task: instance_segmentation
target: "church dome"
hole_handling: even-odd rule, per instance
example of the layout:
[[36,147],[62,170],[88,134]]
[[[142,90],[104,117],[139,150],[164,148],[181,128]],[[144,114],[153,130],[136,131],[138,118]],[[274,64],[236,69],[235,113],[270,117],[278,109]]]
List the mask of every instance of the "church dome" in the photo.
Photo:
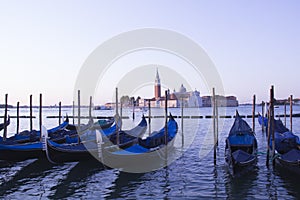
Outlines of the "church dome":
[[182,83],[181,86],[179,90],[180,93],[185,93],[186,91],[186,89],[183,85]]

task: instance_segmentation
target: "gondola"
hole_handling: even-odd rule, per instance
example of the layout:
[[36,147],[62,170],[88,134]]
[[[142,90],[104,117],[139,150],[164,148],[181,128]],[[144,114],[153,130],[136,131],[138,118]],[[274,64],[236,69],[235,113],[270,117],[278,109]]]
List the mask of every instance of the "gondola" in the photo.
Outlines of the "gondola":
[[8,117],[5,123],[1,123],[0,126],[0,132],[2,130],[10,124],[10,117],[8,114]]
[[[14,135],[10,137],[5,140],[4,141],[2,137],[0,137],[0,160],[15,161],[20,161],[32,158],[41,158],[43,155],[42,151],[43,147],[42,143],[40,139],[41,132],[36,130],[28,131],[26,130]],[[47,131],[49,135],[55,134],[55,132],[59,132],[60,131],[66,127],[68,123],[68,119],[66,119],[63,123],[58,126],[48,130]]]
[[[300,144],[299,140],[299,137],[289,131],[289,129],[285,127],[280,119],[274,119],[274,128],[275,144],[275,148],[278,153],[282,154],[286,153],[290,150],[298,147],[296,146]],[[264,121],[264,124],[267,128],[268,124],[268,118],[264,117],[262,117],[259,113],[258,117],[262,119],[258,121]],[[270,136],[270,147],[272,147],[272,139]],[[269,131],[266,131],[266,135],[268,132]]]
[[[14,135],[10,137],[6,138],[6,141],[3,141],[3,137],[0,136],[0,144],[6,144],[4,143],[13,144],[11,143],[19,144],[29,142],[33,142],[40,139],[40,131],[35,130],[29,131],[30,130],[25,130],[23,131]],[[48,130],[47,129],[49,137],[53,138],[53,140],[56,136],[59,137],[56,134],[61,132],[65,130],[69,123],[69,119],[67,117],[66,120],[58,126]]]
[[[297,136],[293,133],[289,131],[288,131],[281,133],[276,131],[276,128],[275,130],[275,149],[278,153],[283,154],[284,154],[293,149],[297,149],[300,145],[299,137]],[[272,148],[272,138],[270,138],[270,145]]]
[[177,136],[178,126],[172,115],[170,114],[166,127],[164,127],[157,132],[154,132],[149,136],[144,139],[140,138],[138,139],[138,143],[124,149],[113,146],[104,147],[102,153],[103,151],[103,163],[109,167],[113,168],[117,168],[127,172],[134,172],[134,173],[150,171],[158,169],[167,165],[171,159],[167,159],[173,155],[175,137]]
[[[280,119],[274,119],[274,128],[275,144],[275,148],[278,153],[282,154],[286,153],[292,149],[298,148],[298,147],[300,144],[299,137],[297,136],[286,128]],[[268,118],[264,117],[264,119],[259,113],[258,117],[262,119],[258,121],[264,121],[264,125],[267,126],[268,124]],[[270,147],[272,147],[272,139],[270,136]]]
[[115,117],[111,117],[113,118],[104,119],[100,119],[96,121],[90,129],[94,130],[99,129],[104,129],[108,128],[112,126],[115,120]]
[[[65,128],[55,132],[51,133],[50,134],[48,130],[47,137],[51,140],[57,143],[64,143],[72,141],[78,141],[78,133],[84,133],[88,131],[92,127],[94,123],[92,118],[87,122],[89,123],[80,125],[80,128],[76,127],[78,126],[71,125],[76,128],[72,129],[74,128],[69,129],[70,125],[69,123]],[[108,123],[111,125],[111,124],[109,121]]]
[[[123,134],[124,138],[127,131],[120,131],[119,129],[120,125],[113,124],[115,125],[107,129],[97,130],[90,130],[87,134],[80,137],[81,141],[80,142],[76,142],[59,144],[47,139],[46,142],[47,146],[46,150],[46,154],[49,161],[53,163],[59,163],[79,161],[93,160],[97,159],[101,159],[102,151],[102,147],[103,143],[114,145],[110,142],[110,137],[115,134],[119,131],[120,135],[120,145],[128,145],[128,143],[132,142],[138,138],[133,138],[125,140],[121,140]],[[132,132],[133,130],[137,131],[139,135],[143,134],[146,130],[147,126],[147,123],[144,117],[143,117],[140,123],[134,128],[127,132]]]
[[[45,144],[43,144],[43,140],[41,136],[41,131],[34,130],[32,131],[27,131],[27,130],[20,133],[10,137],[3,141],[3,138],[1,138],[0,143],[0,160],[15,161],[20,161],[33,158],[45,158],[45,153],[44,155],[43,149],[45,148]],[[66,129],[69,123],[68,117],[63,123],[56,127],[45,131],[50,140],[57,141],[55,142],[61,143],[65,142],[69,138],[78,138],[77,130],[71,131]],[[93,121],[91,119],[88,124],[78,131],[85,131],[89,129],[93,125]]]
[[[280,119],[274,119],[274,126],[275,146],[276,154],[274,158],[275,160],[276,165],[277,165],[287,170],[297,174],[300,175],[300,142],[299,137],[292,133],[289,129],[285,127]],[[259,113],[258,118],[260,125],[264,120],[264,124],[267,128],[268,122],[268,118],[264,117],[262,117]],[[272,139],[270,136],[270,140],[269,144],[272,149]]]
[[275,157],[275,160],[276,164],[285,169],[300,176],[300,150],[295,148],[294,148],[289,151],[283,154],[280,154]]
[[[98,122],[94,123],[92,119],[89,120],[88,124],[84,125],[80,125],[79,129],[77,128],[70,130],[68,125],[65,131],[70,132],[74,132],[74,130],[76,134],[66,134],[66,136],[62,139],[58,140],[53,139],[50,137],[49,139],[56,143],[62,144],[63,143],[70,143],[68,144],[75,143],[79,143],[79,140],[84,141],[92,140],[95,139],[95,130],[99,130],[107,137],[113,135],[118,129],[119,131],[122,126],[122,120],[119,119],[119,116],[114,116],[114,119],[102,120],[101,121],[101,126]],[[104,132],[100,130],[106,130]],[[79,134],[78,136],[77,132],[78,130]],[[94,124],[98,123],[97,124],[97,125]]]
[[[111,127],[114,122],[115,118],[113,116],[112,118],[106,119],[100,119],[96,121],[93,125],[88,128],[92,129],[105,129]],[[65,128],[68,130],[76,130],[78,129],[78,125],[72,124],[67,124],[69,125]],[[80,128],[82,129],[87,125],[80,125]]]
[[267,117],[263,117],[259,112],[258,115],[258,121],[261,126],[267,127],[268,122],[268,118]]
[[257,141],[255,136],[252,130],[248,124],[239,115],[238,111],[236,111],[235,121],[232,127],[226,140],[225,155],[226,162],[228,163],[230,171],[233,174],[240,172],[247,169],[252,169],[255,164],[256,164],[257,160]]
[[[300,175],[300,142],[299,137],[287,129],[283,124],[280,119],[274,121],[275,133],[274,132],[275,140],[275,146],[276,154],[274,158],[275,160],[276,165],[277,165],[293,173]],[[272,148],[272,138],[270,138],[270,145]]]
[[107,135],[103,135],[104,137],[103,136],[104,143],[108,144],[109,146],[114,145],[118,145],[118,147],[123,149],[131,146],[137,143],[139,138],[142,138],[146,130],[147,126],[147,122],[144,116],[143,114],[142,119],[138,126],[130,130],[126,130],[126,131],[121,130],[118,132],[114,132],[113,134]]
[[[275,132],[282,133],[289,131],[290,130],[285,127],[280,119],[274,119],[274,124]],[[261,116],[260,112],[259,114],[258,112],[258,120],[259,124],[265,126],[267,129],[268,127],[268,118],[266,117]]]

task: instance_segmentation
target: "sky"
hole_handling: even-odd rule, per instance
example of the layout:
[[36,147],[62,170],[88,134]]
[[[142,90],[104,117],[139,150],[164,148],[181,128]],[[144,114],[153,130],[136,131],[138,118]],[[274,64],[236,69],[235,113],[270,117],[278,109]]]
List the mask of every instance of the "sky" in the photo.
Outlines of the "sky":
[[[275,98],[286,98],[292,94],[295,98],[299,98],[300,87],[298,83],[300,58],[300,2],[291,0],[285,1],[195,1],[155,1],[123,1],[119,0],[105,1],[79,1],[73,0],[55,1],[28,1],[0,0],[0,67],[1,71],[0,86],[0,103],[4,102],[4,96],[7,92],[9,96],[9,104],[15,105],[18,100],[22,106],[29,103],[29,94],[33,95],[34,103],[38,104],[39,93],[43,93],[43,101],[45,105],[54,105],[61,101],[63,105],[72,105],[75,83],[82,66],[91,53],[100,45],[115,36],[128,31],[145,28],[155,28],[175,31],[189,38],[203,48],[214,64],[221,78],[226,95],[236,95],[240,103],[251,102],[254,93],[258,102],[269,99],[269,90],[271,85],[275,85]],[[117,74],[114,79],[105,78],[108,87],[101,85],[98,89],[111,90],[107,93],[101,93],[101,97],[95,97],[95,104],[101,104],[112,100],[114,91],[109,89],[117,84],[118,72],[125,72],[139,66],[165,66],[171,68],[182,61],[175,62],[178,58],[170,58],[162,52],[158,55],[145,52],[142,56],[138,54],[119,59],[112,73]],[[199,83],[193,82],[190,88],[200,90],[201,95],[209,95],[209,90],[200,79]],[[148,97],[153,95],[153,90],[139,89],[140,94]],[[153,74],[149,74],[154,80],[157,67],[153,67]],[[162,73],[162,83],[170,77]],[[182,84],[179,80],[176,90]],[[182,64],[182,68],[188,67]],[[125,76],[120,73],[119,77]]]

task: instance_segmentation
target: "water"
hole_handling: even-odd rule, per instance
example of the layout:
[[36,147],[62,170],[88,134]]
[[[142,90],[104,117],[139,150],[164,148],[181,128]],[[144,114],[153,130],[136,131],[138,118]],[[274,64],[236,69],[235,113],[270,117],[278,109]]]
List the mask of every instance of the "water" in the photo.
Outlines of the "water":
[[[165,169],[139,174],[121,172],[116,169],[108,169],[100,163],[93,162],[81,163],[74,162],[61,165],[52,165],[47,162],[33,159],[15,163],[0,162],[0,198],[13,199],[119,199],[127,198],[132,199],[176,199],[181,198],[200,199],[300,199],[299,178],[280,169],[273,169],[271,164],[268,169],[265,164],[266,160],[266,137],[257,122],[255,127],[259,151],[257,167],[252,172],[236,177],[231,176],[228,172],[224,157],[225,139],[234,119],[226,119],[223,126],[219,128],[219,144],[217,152],[217,164],[213,165],[213,151],[207,151],[212,149],[210,133],[212,119],[184,119],[184,145],[182,149],[181,122],[178,118],[179,131],[175,145],[178,155],[184,154]],[[43,124],[48,128],[58,125],[58,119],[46,119],[47,115],[57,115],[57,109],[43,109]],[[211,108],[203,108],[199,109],[188,109],[183,112],[187,115],[211,115]],[[130,128],[136,125],[139,121],[142,113],[136,113],[136,120],[129,119],[124,121],[124,128]],[[151,130],[156,130],[162,127],[164,123],[164,118],[152,119]],[[242,106],[238,108],[241,115],[251,115],[251,106]],[[300,134],[300,118],[293,118],[293,131]],[[29,119],[20,119],[20,130],[29,129]],[[12,119],[8,131],[9,136],[15,133],[15,119]],[[95,115],[109,116],[113,115],[113,111],[95,111]],[[33,114],[37,117],[34,121],[34,128],[38,129],[38,112],[35,108]],[[152,115],[163,115],[163,109],[152,109]],[[226,115],[234,115],[235,108],[226,108]],[[180,115],[180,109],[169,109],[173,115]],[[275,110],[275,114],[282,114],[284,109],[280,107]],[[131,111],[125,109],[123,114],[131,117]],[[294,113],[300,113],[300,107],[294,106]],[[28,115],[28,110],[21,108],[21,114]],[[71,109],[63,109],[63,113],[72,114]],[[8,114],[15,115],[15,109],[11,109]],[[246,120],[252,127],[252,119],[247,118]],[[258,106],[256,110],[262,110]],[[289,119],[286,126],[289,127]],[[0,115],[4,114],[1,109]]]

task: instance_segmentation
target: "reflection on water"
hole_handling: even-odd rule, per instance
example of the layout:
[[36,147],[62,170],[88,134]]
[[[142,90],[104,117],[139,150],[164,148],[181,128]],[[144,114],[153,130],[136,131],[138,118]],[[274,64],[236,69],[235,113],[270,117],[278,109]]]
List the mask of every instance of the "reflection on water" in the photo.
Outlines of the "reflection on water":
[[109,188],[111,191],[108,197],[109,198],[115,199],[116,198],[125,198],[130,194],[135,191],[137,187],[143,183],[140,179],[143,175],[142,173],[129,173],[117,171],[118,175],[115,181],[112,184],[114,185],[110,188]]
[[297,199],[300,199],[300,189],[299,191],[300,185],[300,180],[299,182],[300,177],[294,175],[282,168],[278,166],[277,165],[274,171],[274,176],[277,176],[282,185],[287,191],[288,194],[294,196],[296,200]]
[[12,164],[12,166],[7,168],[6,171],[1,173],[2,176],[6,177],[6,180],[2,182],[0,192],[0,197],[4,197],[14,193],[18,193],[23,191],[28,192],[26,191],[31,190],[33,196],[39,195],[41,195],[36,193],[40,189],[38,185],[32,185],[33,180],[38,179],[43,179],[47,174],[52,167],[52,165],[45,160],[28,160],[26,161]]
[[227,197],[227,199],[242,199],[245,197],[250,197],[254,198],[255,192],[254,194],[251,190],[255,184],[257,179],[258,173],[258,171],[254,169],[252,173],[245,173],[241,176],[237,176],[233,177],[229,175],[224,177],[226,178],[225,182],[225,186]]
[[57,185],[51,188],[52,191],[55,191],[53,195],[49,196],[52,198],[59,198],[59,199],[68,197],[74,195],[78,189],[81,189],[85,187],[89,183],[86,181],[88,177],[99,172],[99,171],[104,169],[104,167],[100,162],[96,161],[92,161],[78,162],[68,173],[65,178],[60,181]]

